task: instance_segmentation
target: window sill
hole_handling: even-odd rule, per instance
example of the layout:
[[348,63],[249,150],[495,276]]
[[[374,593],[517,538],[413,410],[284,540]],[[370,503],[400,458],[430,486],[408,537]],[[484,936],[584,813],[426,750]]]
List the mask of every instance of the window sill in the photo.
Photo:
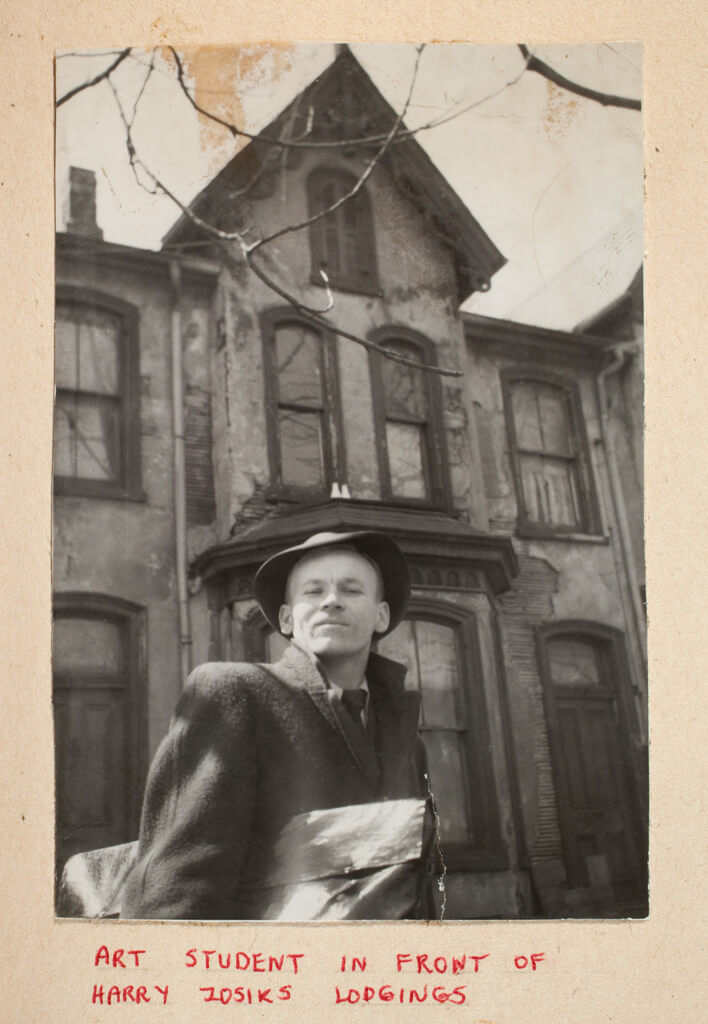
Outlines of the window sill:
[[147,496],[143,488],[129,487],[118,484],[104,484],[70,478],[54,477],[54,497],[77,497],[81,498],[124,501],[143,503],[147,502]]
[[376,503],[393,508],[408,509],[426,512],[436,512],[450,515],[454,512],[449,503],[442,499],[437,501],[428,499],[406,499],[389,496],[384,496]]
[[266,489],[264,493],[265,502],[292,505],[318,505],[328,500],[329,496],[329,490],[321,490],[312,488],[300,488],[284,485],[271,484]]
[[310,488],[299,489],[292,487],[270,485],[265,492],[264,497],[267,502],[294,505],[318,505],[324,502],[340,500],[344,502],[352,500],[361,505],[386,509],[427,513],[445,514],[455,519],[459,518],[449,504],[443,500],[437,501],[393,498],[385,496],[378,498],[363,499],[347,498],[332,498],[329,490],[316,491]]
[[517,525],[515,532],[517,537],[528,540],[549,541],[558,541],[572,543],[608,545],[609,541],[609,536],[603,534],[579,532],[557,532],[536,528],[526,525]]
[[509,859],[505,852],[489,850],[474,849],[470,844],[462,843],[446,843],[442,839],[441,844],[443,862],[447,871],[496,872],[509,870]]
[[[335,282],[329,281],[328,286],[332,292],[338,292],[368,296],[374,298],[381,298],[383,295],[383,291],[380,287],[368,286],[351,282]],[[324,290],[327,287],[319,275],[313,272],[310,278],[310,283]]]

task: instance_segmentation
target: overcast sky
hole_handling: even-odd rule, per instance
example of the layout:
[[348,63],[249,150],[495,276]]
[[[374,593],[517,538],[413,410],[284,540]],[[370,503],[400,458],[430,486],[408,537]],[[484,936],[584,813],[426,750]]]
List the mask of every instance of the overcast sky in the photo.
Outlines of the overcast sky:
[[[424,49],[407,121],[409,128],[475,105],[446,123],[417,135],[421,143],[509,262],[494,278],[488,294],[474,296],[464,307],[476,313],[569,330],[623,293],[641,263],[643,174],[642,114],[598,104],[556,87],[535,73],[521,73],[524,61],[517,47],[430,44]],[[162,237],[180,213],[169,199],[152,197],[134,182],[115,96],[105,81],[62,105],[57,112],[57,227],[63,229],[68,167],[73,165],[97,171],[98,220],[107,241],[159,249]],[[183,50],[199,102],[250,131],[258,131],[333,60],[335,47],[326,44],[271,45]],[[201,123],[176,84],[174,70],[160,54],[137,107],[134,135],[140,155],[151,169],[185,202],[192,199],[237,150],[228,131]],[[638,44],[608,43],[568,47],[537,47],[533,51],[566,76],[590,88],[641,99],[641,48]],[[400,110],[410,85],[416,50],[411,45],[352,45],[354,54],[393,107]],[[112,57],[71,53],[57,58],[57,97],[101,71]],[[116,91],[130,117],[150,61],[150,52],[136,51],[113,75]]]

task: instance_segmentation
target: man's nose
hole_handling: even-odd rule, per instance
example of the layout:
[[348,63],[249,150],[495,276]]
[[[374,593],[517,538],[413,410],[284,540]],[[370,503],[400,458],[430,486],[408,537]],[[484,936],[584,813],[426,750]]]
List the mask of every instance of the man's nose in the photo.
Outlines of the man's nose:
[[336,587],[329,587],[323,596],[321,603],[322,607],[328,608],[335,606],[341,606],[341,599],[338,591]]

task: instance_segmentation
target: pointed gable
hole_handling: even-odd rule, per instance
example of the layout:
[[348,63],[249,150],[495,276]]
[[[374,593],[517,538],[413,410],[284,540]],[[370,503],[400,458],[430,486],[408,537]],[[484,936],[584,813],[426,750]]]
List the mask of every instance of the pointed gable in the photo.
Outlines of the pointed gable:
[[[398,116],[345,45],[329,68],[312,82],[253,140],[239,152],[192,202],[192,212],[225,230],[238,230],[243,224],[246,204],[238,200],[243,195],[255,199],[270,193],[283,166],[295,167],[306,150],[272,145],[279,140],[298,139],[323,143],[322,153],[326,153],[328,143],[372,138],[351,148],[373,156]],[[507,262],[414,136],[404,136],[391,145],[380,161],[399,190],[414,206],[429,232],[451,252],[457,273],[459,302],[475,291],[488,290],[490,279]],[[203,239],[203,234],[185,213],[165,236],[164,247],[183,246]]]

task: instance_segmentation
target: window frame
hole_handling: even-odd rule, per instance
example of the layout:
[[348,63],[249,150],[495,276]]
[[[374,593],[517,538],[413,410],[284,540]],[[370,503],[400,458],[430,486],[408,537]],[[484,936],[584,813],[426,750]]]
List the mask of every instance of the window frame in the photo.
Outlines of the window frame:
[[[376,296],[381,295],[372,204],[366,186],[361,186],[356,193],[334,212],[311,223],[309,227],[311,270],[311,282],[320,286],[324,284],[319,268],[326,266],[327,249],[324,236],[327,230],[333,231],[337,240],[337,251],[339,255],[348,246],[342,221],[343,210],[352,204],[357,212],[356,236],[359,253],[359,263],[370,267],[370,274],[366,278],[359,269],[357,273],[347,272],[336,276],[328,271],[329,285],[332,290]],[[319,198],[324,187],[331,181],[341,182],[345,194],[358,182],[356,176],[345,168],[338,167],[318,166],[310,172],[306,181],[306,192],[308,217],[314,217],[322,208]]]
[[[517,501],[517,534],[530,537],[595,536],[601,535],[600,515],[587,435],[578,382],[563,375],[551,372],[505,368],[500,373],[510,459]],[[563,395],[570,428],[570,437],[573,453],[567,460],[575,467],[578,500],[581,522],[576,525],[542,523],[530,518],[525,499],[521,458],[523,454],[544,454],[540,452],[524,452],[519,446],[513,408],[512,394],[514,385],[521,383],[555,388]]]
[[[288,307],[279,307],[265,311],[261,317],[261,331],[263,340],[265,403],[267,426],[267,442],[271,482],[269,493],[273,498],[294,501],[310,500],[315,496],[329,497],[333,482],[346,483],[346,458],[336,343],[334,335],[311,322]],[[321,488],[297,486],[283,481],[278,418],[279,404],[279,387],[275,340],[278,327],[291,323],[303,326],[321,338],[320,358],[322,389],[322,444],[323,484]]]
[[[451,506],[447,448],[442,417],[442,401],[439,381],[436,376],[421,371],[426,409],[426,416],[422,456],[424,480],[428,496],[421,498],[402,497],[393,494],[386,428],[389,419],[386,414],[386,398],[384,386],[383,365],[384,356],[370,349],[369,359],[379,475],[382,501],[392,505],[449,511]],[[436,350],[432,342],[422,334],[405,326],[392,324],[377,329],[369,333],[370,340],[384,348],[388,342],[399,340],[416,347],[420,355],[419,361],[432,366],[437,366]],[[405,422],[396,419],[389,422]]]
[[[120,471],[116,480],[98,480],[72,476],[53,474],[54,493],[58,495],[72,495],[84,497],[144,501],[146,497],[142,487],[141,447],[140,442],[139,347],[139,317],[136,307],[114,296],[96,290],[66,285],[57,285],[55,299],[55,331],[59,307],[104,311],[119,318],[120,326],[118,351],[119,355],[120,409],[119,417],[120,459]],[[55,391],[80,395],[84,392],[57,388],[55,384]],[[56,397],[53,411],[56,418]]]

